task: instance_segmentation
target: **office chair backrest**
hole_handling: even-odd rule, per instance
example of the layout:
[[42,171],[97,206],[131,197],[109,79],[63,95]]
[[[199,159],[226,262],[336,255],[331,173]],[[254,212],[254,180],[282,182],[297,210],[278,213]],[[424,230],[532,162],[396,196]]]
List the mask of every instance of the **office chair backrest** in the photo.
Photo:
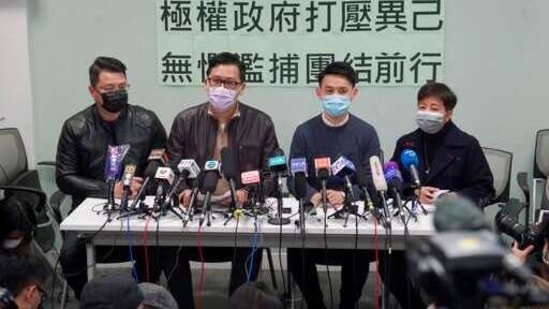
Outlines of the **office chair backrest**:
[[23,141],[18,129],[14,128],[5,128],[0,130],[0,184],[7,184],[12,182],[20,175],[27,170],[27,158]]
[[512,165],[512,161],[513,155],[509,152],[497,149],[482,147],[483,151],[487,160],[491,171],[493,176],[493,184],[495,191],[495,198],[494,202],[498,203],[502,202],[506,202],[509,200],[510,190],[510,182]]
[[535,156],[534,161],[534,166],[533,177],[545,179],[549,176],[549,129],[544,129],[540,130],[536,133]]

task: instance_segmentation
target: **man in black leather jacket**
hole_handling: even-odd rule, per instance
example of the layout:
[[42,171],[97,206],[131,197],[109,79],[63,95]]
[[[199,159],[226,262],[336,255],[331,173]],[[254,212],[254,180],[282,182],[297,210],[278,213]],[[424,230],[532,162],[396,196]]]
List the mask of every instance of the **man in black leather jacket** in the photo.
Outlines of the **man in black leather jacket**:
[[[261,171],[269,167],[267,162],[274,150],[278,148],[278,144],[273,123],[270,117],[261,111],[240,102],[238,98],[244,90],[245,86],[244,82],[245,70],[244,66],[237,55],[225,52],[218,54],[209,60],[205,85],[208,96],[208,102],[187,109],[178,114],[174,120],[168,141],[167,150],[171,161],[176,163],[183,159],[194,159],[202,170],[207,160],[221,160],[221,150],[226,147],[234,150],[237,155],[240,172],[255,170]],[[261,262],[262,250],[258,250],[252,267],[250,275],[246,277],[245,263],[251,252],[251,248],[216,248],[210,247],[203,249],[206,261],[212,262],[221,261],[232,261],[232,267],[229,294],[233,293],[239,286],[248,280],[255,280]],[[219,199],[218,204],[229,206],[231,199],[227,180],[223,176],[218,182],[213,196]],[[245,203],[248,198],[248,191],[237,181],[236,199],[238,203]],[[186,184],[180,196],[181,202],[185,207],[189,205],[190,195],[189,184]],[[188,267],[188,262],[183,262],[187,257],[187,253],[179,258],[179,267]],[[198,256],[193,248],[189,248],[188,252],[193,260]],[[175,259],[175,254],[170,258]]]
[[[165,147],[166,139],[166,132],[155,113],[141,107],[128,104],[126,69],[125,65],[117,59],[106,57],[98,57],[89,69],[90,81],[89,91],[95,103],[70,118],[64,123],[58,143],[56,177],[57,184],[61,191],[73,197],[73,210],[87,197],[106,197],[105,180],[105,164],[108,145],[118,145],[129,144],[130,148],[125,160],[137,165],[136,175],[141,177],[147,165],[147,158],[152,149]],[[75,233],[65,233],[60,259],[65,277],[78,298],[83,287],[87,280],[86,255],[84,241],[78,238]],[[127,260],[129,250],[124,247],[109,247],[97,247],[97,261]],[[144,266],[140,254],[144,251],[137,247],[133,249],[139,272],[143,273]],[[136,194],[141,186],[142,179],[135,177],[131,186],[132,196]],[[115,188],[115,198],[120,198],[122,194],[122,184],[117,182]]]

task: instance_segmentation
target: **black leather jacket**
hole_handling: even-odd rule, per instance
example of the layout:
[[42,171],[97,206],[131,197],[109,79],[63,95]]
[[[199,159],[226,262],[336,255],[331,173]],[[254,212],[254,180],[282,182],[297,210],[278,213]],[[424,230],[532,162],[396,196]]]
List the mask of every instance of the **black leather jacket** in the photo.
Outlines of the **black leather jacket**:
[[112,124],[102,120],[94,104],[65,121],[58,143],[57,156],[56,181],[60,191],[73,196],[73,208],[77,206],[87,197],[105,197],[105,164],[108,145],[118,145],[129,144],[130,148],[125,158],[125,162],[131,162],[137,165],[136,176],[142,176],[147,164],[147,159],[151,150],[157,148],[164,148],[166,143],[166,133],[164,128],[155,113],[139,106],[129,105],[122,111],[118,120]]
[[[279,147],[273,123],[270,117],[263,112],[239,102],[239,110],[240,116],[234,117],[227,125],[228,139],[228,146],[238,150],[239,167],[241,171],[264,170],[268,167],[267,163],[274,150]],[[178,114],[174,120],[168,141],[167,150],[172,164],[176,164],[182,159],[194,159],[200,168],[203,169],[205,162],[212,159],[216,142],[218,122],[213,116],[208,113],[208,102],[185,110]]]

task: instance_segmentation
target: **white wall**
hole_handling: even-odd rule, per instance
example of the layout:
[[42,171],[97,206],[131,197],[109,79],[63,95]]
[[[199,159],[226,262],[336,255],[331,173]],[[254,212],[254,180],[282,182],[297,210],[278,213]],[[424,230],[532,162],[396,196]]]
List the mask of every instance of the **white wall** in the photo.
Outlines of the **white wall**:
[[33,114],[31,92],[29,61],[29,49],[27,19],[27,0],[2,0],[0,3],[0,118],[5,117],[5,120],[0,121],[0,127],[15,127],[19,129],[23,138],[26,148],[30,167],[34,165],[35,150],[33,135]]
[[[549,37],[545,33],[549,27],[549,19],[543,14],[549,10],[549,0],[518,1],[514,0],[446,0],[445,49],[445,81],[458,93],[459,101],[453,117],[459,126],[479,139],[482,145],[514,152],[513,172],[532,169],[535,130],[549,127],[549,95],[547,91],[549,64]],[[35,152],[38,160],[54,159],[59,132],[64,119],[92,103],[87,92],[87,68],[97,55],[110,55],[121,58],[129,67],[128,76],[132,84],[131,101],[155,110],[168,130],[176,113],[186,107],[205,100],[204,91],[198,87],[160,87],[156,81],[156,52],[155,1],[109,0],[84,1],[64,0],[49,1],[29,0],[29,23],[30,53],[33,87],[36,142]],[[391,155],[396,138],[415,128],[413,120],[417,88],[407,87],[392,88],[374,87],[361,87],[359,98],[351,108],[354,113],[372,123],[377,128],[384,151]],[[288,88],[250,87],[243,100],[264,110],[272,115],[282,147],[288,151],[294,127],[319,111],[319,105],[310,88]],[[518,189],[513,180],[513,196],[519,196]],[[10,61],[10,66],[19,68],[19,63]],[[17,112],[25,115],[29,108]]]

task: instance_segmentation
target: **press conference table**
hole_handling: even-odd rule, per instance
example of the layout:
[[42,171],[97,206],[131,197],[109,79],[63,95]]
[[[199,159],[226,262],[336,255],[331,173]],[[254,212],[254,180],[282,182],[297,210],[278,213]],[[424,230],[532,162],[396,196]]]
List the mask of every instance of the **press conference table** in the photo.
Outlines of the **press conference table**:
[[[290,217],[290,224],[282,225],[274,225],[267,222],[267,216],[259,216],[255,226],[253,217],[244,216],[238,223],[234,219],[223,225],[226,219],[222,213],[213,212],[211,226],[207,226],[205,221],[200,231],[202,246],[235,247],[235,231],[237,235],[236,247],[251,247],[256,225],[258,233],[256,239],[258,247],[279,247],[281,240],[281,246],[286,248],[303,247],[301,230],[296,222],[299,221],[298,210],[298,202],[290,197],[283,200],[284,207],[291,207],[292,211],[283,217]],[[114,211],[111,215],[111,221],[107,223],[108,215],[102,211],[105,199],[88,198],[73,211],[61,224],[61,230],[76,232],[86,237],[87,262],[89,279],[93,278],[95,267],[95,245],[127,246],[130,238],[133,246],[139,246],[144,244],[143,238],[146,227],[147,220],[140,216],[118,219],[119,213]],[[355,217],[351,214],[345,228],[343,219],[328,219],[326,228],[324,224],[324,215],[321,208],[317,208],[317,215],[308,215],[305,224],[305,239],[304,246],[308,248],[325,248],[324,234],[326,230],[327,247],[333,249],[354,249],[355,245],[360,249],[373,249],[376,227],[371,216],[366,220],[358,217],[358,239],[355,224]],[[158,246],[196,246],[199,229],[199,215],[195,215],[194,220],[183,227],[182,220],[169,211],[166,216],[161,217],[157,220],[150,220],[147,231],[147,242],[149,246],[155,246],[158,232]],[[405,248],[405,228],[398,217],[393,217],[390,235],[381,225],[377,225],[377,241],[379,249],[385,249],[390,240],[392,249],[401,250]],[[408,225],[408,234],[410,239],[426,238],[434,233],[432,214],[417,213],[418,220],[410,219]],[[268,199],[266,203],[272,210],[272,215],[276,214],[276,201]],[[147,197],[146,202],[152,206],[152,197]],[[359,213],[362,213],[362,203],[359,203]],[[334,211],[329,209],[328,216]]]

